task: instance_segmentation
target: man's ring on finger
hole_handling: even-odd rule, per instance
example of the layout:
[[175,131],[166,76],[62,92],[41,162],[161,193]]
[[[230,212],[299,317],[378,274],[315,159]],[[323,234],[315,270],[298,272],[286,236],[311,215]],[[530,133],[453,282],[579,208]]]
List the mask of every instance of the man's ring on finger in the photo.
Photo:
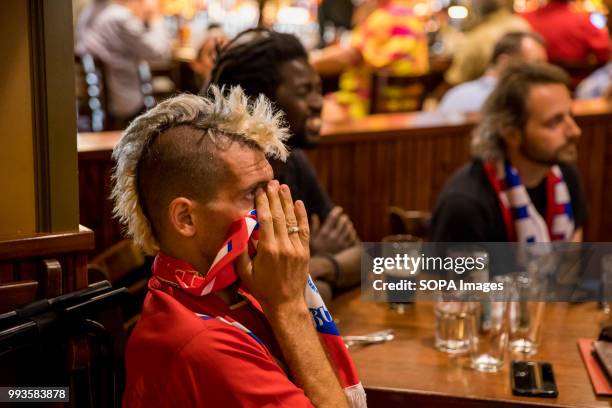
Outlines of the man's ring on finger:
[[301,229],[297,226],[287,226],[288,235],[289,234],[298,233],[300,230]]

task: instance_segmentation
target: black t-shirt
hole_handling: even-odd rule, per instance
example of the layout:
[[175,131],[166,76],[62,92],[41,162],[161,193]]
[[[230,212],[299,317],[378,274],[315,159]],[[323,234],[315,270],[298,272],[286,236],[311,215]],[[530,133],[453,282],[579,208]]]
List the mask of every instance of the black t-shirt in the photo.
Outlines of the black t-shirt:
[[305,154],[302,150],[297,148],[292,150],[291,154],[285,163],[279,162],[274,162],[273,167],[276,179],[281,183],[289,185],[293,200],[303,200],[309,217],[314,214],[317,214],[323,223],[333,207],[333,203],[330,198],[320,185],[315,171]]
[[[482,161],[474,160],[457,171],[446,184],[438,199],[432,218],[432,242],[507,242],[508,238],[498,198],[486,175]],[[560,168],[569,191],[574,218],[575,229],[583,227],[586,216],[586,206],[582,188],[577,171],[572,165],[560,164]],[[534,206],[541,215],[546,215],[547,201],[546,178],[539,185],[533,188],[528,188],[527,191]]]

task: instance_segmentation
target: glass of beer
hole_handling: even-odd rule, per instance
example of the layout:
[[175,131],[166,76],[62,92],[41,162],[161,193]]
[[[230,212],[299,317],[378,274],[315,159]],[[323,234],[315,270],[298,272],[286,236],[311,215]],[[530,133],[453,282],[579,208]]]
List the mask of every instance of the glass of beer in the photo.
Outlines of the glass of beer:
[[[405,254],[411,257],[418,257],[421,248],[422,240],[411,235],[403,234],[398,235],[391,235],[383,238],[382,242],[384,243],[383,251],[383,255],[388,258],[398,255],[402,256]],[[387,301],[390,308],[401,314],[405,312],[406,305],[415,302],[415,292],[398,291],[386,290]],[[416,281],[418,277],[418,271],[412,271],[404,269],[387,269],[385,272],[385,281],[388,283],[399,283],[405,280]]]

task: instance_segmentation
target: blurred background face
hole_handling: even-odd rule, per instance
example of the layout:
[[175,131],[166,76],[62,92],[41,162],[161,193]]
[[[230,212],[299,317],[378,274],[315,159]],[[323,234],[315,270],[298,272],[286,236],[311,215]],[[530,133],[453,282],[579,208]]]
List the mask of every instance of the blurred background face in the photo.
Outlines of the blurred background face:
[[521,43],[521,49],[520,54],[521,62],[530,63],[538,63],[547,61],[547,55],[545,47],[537,41],[529,37],[524,37]]
[[533,86],[529,93],[527,104],[529,115],[523,134],[520,151],[523,155],[534,162],[546,165],[551,165],[561,162],[574,162],[577,157],[577,145],[581,133],[572,116],[571,111],[572,101],[568,90],[563,84],[544,84]]
[[284,111],[286,120],[289,125],[292,134],[289,144],[294,147],[305,148],[312,148],[318,144],[320,136],[322,103],[323,103],[320,78],[311,65],[304,59],[297,59],[285,63],[280,66],[280,83],[276,91],[276,103],[278,108]]
[[527,63],[539,63],[548,61],[545,47],[537,41],[529,37],[524,37],[521,41],[521,46],[519,52],[512,54],[501,54],[495,64],[495,69],[500,73],[508,67],[508,66],[513,65]]

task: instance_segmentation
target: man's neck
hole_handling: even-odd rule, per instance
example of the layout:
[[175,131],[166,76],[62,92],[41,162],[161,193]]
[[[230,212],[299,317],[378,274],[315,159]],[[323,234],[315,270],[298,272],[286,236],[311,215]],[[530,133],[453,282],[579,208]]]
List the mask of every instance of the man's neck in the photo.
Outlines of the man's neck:
[[550,166],[535,162],[526,157],[519,152],[507,152],[508,158],[513,166],[518,172],[521,178],[523,185],[527,188],[532,188],[538,186],[546,176],[550,170]]
[[[207,260],[200,256],[191,256],[187,253],[183,253],[179,250],[175,250],[171,248],[163,248],[162,252],[167,255],[176,259],[187,262],[192,265],[199,274],[203,276],[207,273],[214,260]],[[237,281],[224,289],[216,293],[216,295],[229,305],[236,304],[242,300],[241,296],[238,293],[239,285],[239,281]]]

